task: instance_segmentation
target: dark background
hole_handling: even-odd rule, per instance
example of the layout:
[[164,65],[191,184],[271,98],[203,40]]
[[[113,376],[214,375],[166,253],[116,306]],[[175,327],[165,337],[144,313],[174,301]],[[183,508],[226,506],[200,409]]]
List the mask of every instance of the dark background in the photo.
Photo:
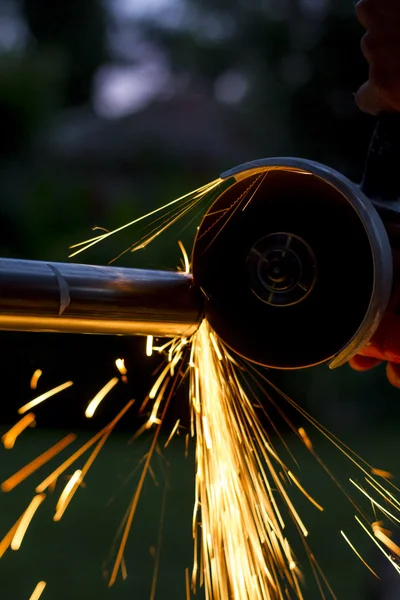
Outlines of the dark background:
[[[350,0],[121,0],[68,2],[64,0],[3,0],[0,11],[0,256],[66,261],[70,244],[91,237],[91,227],[98,225],[111,229],[217,177],[225,169],[257,157],[285,155],[302,156],[328,164],[359,181],[374,121],[357,110],[352,95],[367,77],[367,68],[358,46],[362,32]],[[142,423],[134,410],[108,444],[62,521],[55,526],[51,521],[52,507],[41,508],[18,554],[10,551],[0,561],[0,598],[28,598],[39,578],[49,581],[43,599],[148,598],[154,560],[148,548],[157,545],[166,463],[157,458],[155,464],[158,487],[149,478],[126,555],[129,578],[108,591],[100,568],[135,486],[135,478],[122,485],[149,447],[147,438],[127,446],[129,435]],[[0,333],[1,429],[4,433],[16,420],[16,409],[33,396],[28,383],[35,368],[43,369],[38,394],[71,378],[75,386],[37,409],[37,428],[24,433],[12,451],[1,450],[0,474],[3,480],[70,430],[80,431],[83,439],[108,421],[130,397],[140,403],[149,388],[158,359],[145,359],[143,339]],[[308,410],[376,466],[399,473],[398,445],[399,393],[388,385],[382,367],[362,376],[345,367],[336,372],[320,367],[306,372],[275,376],[278,383]],[[340,599],[363,599],[376,583],[341,539],[338,531],[348,523],[349,536],[356,534],[351,507],[335,496],[327,476],[303,456],[302,474],[329,509],[320,519],[306,506],[305,513],[312,522],[314,548]],[[194,488],[193,451],[185,459],[183,434],[166,451],[169,485],[157,599],[185,598],[184,569],[192,566],[191,515]],[[141,253],[125,255],[119,265],[174,269],[181,257],[176,239],[184,239],[189,249],[194,225],[182,231],[177,227]],[[123,355],[129,372],[129,384],[116,387],[89,424],[82,416],[88,401],[116,372],[114,360]],[[19,490],[0,496],[0,538],[28,504],[34,487],[29,479]],[[73,260],[105,264],[138,237],[138,230],[126,231]],[[181,389],[166,425],[165,436],[178,416],[187,412],[185,391]],[[344,469],[336,451],[319,442],[331,469]],[[309,600],[319,597],[310,584],[304,595]],[[388,582],[371,598],[385,598]],[[371,557],[372,549],[366,543],[363,555]]]

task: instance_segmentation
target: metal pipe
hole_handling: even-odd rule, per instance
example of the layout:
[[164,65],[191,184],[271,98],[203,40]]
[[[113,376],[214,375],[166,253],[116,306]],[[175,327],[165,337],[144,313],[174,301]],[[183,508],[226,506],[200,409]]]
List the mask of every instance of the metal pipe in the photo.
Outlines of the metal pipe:
[[192,276],[181,272],[158,271],[67,263],[54,263],[0,258],[0,330],[36,331],[128,335],[152,335],[162,337],[189,336],[197,329],[202,317],[203,307],[200,295],[194,286]]

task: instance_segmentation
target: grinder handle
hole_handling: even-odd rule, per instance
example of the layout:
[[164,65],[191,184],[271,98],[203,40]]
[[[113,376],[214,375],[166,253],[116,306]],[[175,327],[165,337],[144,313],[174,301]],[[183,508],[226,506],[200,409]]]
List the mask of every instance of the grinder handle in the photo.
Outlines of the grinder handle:
[[384,112],[378,118],[377,124],[372,138],[366,162],[365,169],[361,186],[362,191],[372,200],[376,200],[386,202],[392,202],[400,199],[400,113],[394,113]]

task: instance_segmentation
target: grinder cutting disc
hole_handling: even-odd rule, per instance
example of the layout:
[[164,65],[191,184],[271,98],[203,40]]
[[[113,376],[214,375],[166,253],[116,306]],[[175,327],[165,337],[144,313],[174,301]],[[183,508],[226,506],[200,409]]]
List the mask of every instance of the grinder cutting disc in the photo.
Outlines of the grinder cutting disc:
[[335,172],[329,170],[329,182],[316,163],[307,163],[307,169],[289,166],[279,166],[274,160],[262,168],[239,168],[231,172],[235,177],[234,183],[222,193],[206,214],[198,230],[193,253],[193,274],[196,285],[202,290],[206,300],[206,317],[221,339],[238,354],[254,362],[275,368],[291,369],[311,366],[331,359],[350,343],[362,326],[371,334],[386,305],[390,291],[390,275],[383,281],[377,277],[377,266],[391,262],[390,246],[381,239],[383,227],[375,226],[379,218],[371,203],[359,192],[361,199],[355,192],[356,186],[338,174],[335,186]]

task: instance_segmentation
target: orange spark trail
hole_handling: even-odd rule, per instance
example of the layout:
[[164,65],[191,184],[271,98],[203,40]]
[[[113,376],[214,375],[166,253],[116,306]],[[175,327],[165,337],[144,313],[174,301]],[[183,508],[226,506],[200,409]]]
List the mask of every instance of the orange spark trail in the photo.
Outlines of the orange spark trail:
[[43,592],[46,586],[46,582],[42,581],[36,585],[36,586],[29,600],[39,600],[39,599]]
[[122,375],[126,375],[127,373],[127,368],[126,370],[124,359],[118,358],[117,358],[115,362],[117,368],[121,374]]
[[104,398],[119,381],[118,377],[114,377],[103,387],[89,403],[86,409],[85,414],[86,417],[89,418],[93,417],[94,414],[99,405]]
[[26,532],[33,517],[40,505],[44,500],[46,498],[45,494],[39,494],[34,497],[24,513],[21,518],[15,532],[10,545],[11,549],[15,551],[19,549],[21,545]]
[[4,482],[2,483],[1,488],[3,492],[9,492],[17,486],[24,480],[33,473],[45,464],[70,444],[75,440],[77,436],[71,433],[51,447],[42,454],[26,465]]
[[73,385],[73,381],[69,381],[56,387],[41,395],[34,399],[18,409],[18,414],[23,414],[35,406],[36,406],[52,396],[64,390]]
[[121,562],[124,554],[128,538],[140,496],[147,473],[148,473],[151,461],[161,430],[162,424],[168,409],[170,403],[178,383],[178,377],[176,377],[172,384],[171,389],[166,400],[160,419],[160,423],[157,427],[154,434],[151,446],[147,455],[145,463],[142,470],[141,476],[131,503],[120,545],[108,585],[110,587],[115,583],[117,575],[121,566]]
[[36,491],[38,493],[42,493],[67,469],[88,449],[100,438],[107,432],[111,432],[117,423],[133,404],[134,400],[128,402],[125,406],[112,421],[79,449],[70,457],[56,469],[44,480],[37,486]]
[[56,510],[55,514],[53,518],[54,521],[59,521],[64,513],[68,505],[68,500],[72,495],[74,491],[79,485],[81,482],[81,470],[76,470],[66,485],[63,491],[60,496],[56,506]]
[[30,425],[35,422],[35,417],[34,413],[28,413],[19,421],[6,433],[1,437],[4,447],[7,449],[12,449],[18,436]]
[[39,379],[42,374],[42,370],[38,369],[33,373],[30,383],[30,388],[34,390],[35,389],[37,388],[37,384]]

